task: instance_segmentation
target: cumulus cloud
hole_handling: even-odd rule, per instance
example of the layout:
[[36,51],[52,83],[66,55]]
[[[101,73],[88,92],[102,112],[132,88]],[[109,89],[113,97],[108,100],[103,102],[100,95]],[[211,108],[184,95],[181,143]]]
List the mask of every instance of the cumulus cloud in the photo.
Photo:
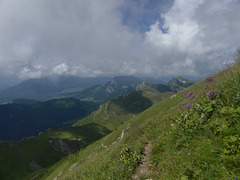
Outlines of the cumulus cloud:
[[0,0],[0,76],[9,75],[16,75],[22,79],[53,75],[97,76],[101,75],[120,74],[153,75],[157,76],[168,75],[182,75],[201,76],[218,70],[226,60],[231,59],[230,55],[234,52],[239,45],[240,30],[240,6],[238,0],[196,0],[188,1],[180,0],[158,1],[137,0],[72,0],[71,2],[63,0],[43,0],[39,1],[25,0]]
[[158,20],[156,23],[151,25],[151,30],[145,33],[145,42],[146,46],[150,47],[152,54],[155,54],[155,60],[161,62],[162,69],[166,69],[168,74],[199,75],[205,75],[210,73],[219,69],[223,63],[239,46],[240,38],[240,24],[239,20],[240,14],[240,6],[237,0],[213,0],[209,1],[205,0],[195,0],[191,1],[175,0],[171,9],[166,13],[161,15],[164,20],[163,26],[160,26]]

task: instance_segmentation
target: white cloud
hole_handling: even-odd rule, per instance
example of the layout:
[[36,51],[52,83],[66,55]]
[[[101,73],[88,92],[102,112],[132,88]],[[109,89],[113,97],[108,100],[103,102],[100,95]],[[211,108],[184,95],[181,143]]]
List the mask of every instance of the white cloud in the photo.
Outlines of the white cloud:
[[[128,26],[123,24],[123,14],[122,7],[134,11],[131,15],[141,15],[141,19],[145,15],[149,15],[151,9],[145,9],[149,1],[143,0],[130,2],[126,0],[72,0],[71,2],[63,0],[43,0],[39,1],[25,0],[0,0],[0,76],[17,74],[21,79],[52,75],[67,75],[92,76],[114,74],[140,74],[161,76],[166,75],[204,75],[218,70],[236,49],[240,44],[240,6],[238,0],[194,0],[190,1],[180,0],[175,0],[171,8],[169,9],[172,0],[162,5],[167,7],[158,6],[155,1],[150,1],[156,3],[151,7],[155,15],[145,18],[152,22],[158,12],[160,17],[151,25],[149,31],[142,34],[138,33],[139,27],[134,31],[133,25],[139,25],[139,19],[132,16]],[[129,7],[139,2],[140,12],[137,8]]]
[[34,70],[31,69],[27,67],[23,67],[25,68],[22,68],[20,72],[19,71],[18,75],[20,79],[35,78],[40,78],[42,76],[42,72],[41,71],[36,69]]
[[61,63],[63,64],[60,64],[54,67],[53,69],[53,73],[56,74],[61,75],[65,75],[69,74],[69,68],[65,63]]
[[[196,75],[202,75],[210,73],[214,70],[217,70],[224,60],[222,60],[231,54],[238,48],[240,40],[240,23],[239,19],[240,15],[240,7],[236,0],[213,0],[209,1],[205,0],[194,0],[192,1],[176,0],[175,1],[171,9],[167,13],[162,15],[164,22],[163,29],[160,27],[158,22],[152,25],[150,31],[145,33],[146,45],[152,49],[151,53],[155,54],[157,60],[158,59],[162,66],[168,67],[166,73],[171,74]],[[163,31],[164,28],[166,32]]]
[[[83,74],[86,76],[103,72],[107,74],[115,73],[119,72],[119,66],[123,61],[127,61],[132,55],[136,48],[136,44],[141,44],[141,36],[137,33],[131,32],[122,24],[121,19],[122,15],[118,9],[123,4],[123,0],[74,0],[70,2],[62,0],[43,0],[39,1],[25,0],[2,0],[0,4],[0,69],[2,74],[12,71],[18,72],[27,67],[31,69],[34,64],[41,64],[47,66],[47,70],[43,73],[44,75],[51,74],[52,67],[64,63],[69,69],[63,69],[67,67],[57,67],[53,70],[63,73]],[[11,64],[11,68],[7,68],[6,64]],[[80,70],[83,72],[74,72],[74,69]],[[79,66],[89,69],[79,68],[75,68]]]

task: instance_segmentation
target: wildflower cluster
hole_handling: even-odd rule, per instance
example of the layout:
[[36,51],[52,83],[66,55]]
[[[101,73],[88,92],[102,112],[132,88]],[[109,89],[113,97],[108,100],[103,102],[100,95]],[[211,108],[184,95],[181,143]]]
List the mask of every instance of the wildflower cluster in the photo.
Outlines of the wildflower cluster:
[[212,76],[208,77],[205,79],[206,84],[213,81],[214,79],[214,77]]
[[[239,171],[240,163],[239,159],[240,155],[240,87],[240,62],[237,68],[230,72],[225,71],[218,76],[216,80],[213,75],[207,78],[194,87],[196,89],[201,85],[203,85],[202,89],[195,93],[195,92],[188,89],[182,90],[182,99],[184,98],[179,107],[181,110],[179,114],[175,109],[169,111],[174,115],[166,118],[171,121],[172,121],[167,129],[168,132],[170,126],[173,133],[169,136],[162,135],[155,139],[155,144],[152,150],[152,170],[158,172],[161,168],[161,175],[159,179],[234,179],[239,179],[240,172]],[[173,174],[173,178],[169,178]]]
[[189,91],[189,92],[185,97],[185,99],[187,99],[194,96],[191,96],[196,92],[192,91]]
[[187,109],[191,107],[192,104],[190,103],[185,103],[181,104],[183,106],[183,108]]
[[214,77],[212,76],[208,77],[205,79],[205,88],[203,89],[207,89],[208,84],[213,81],[214,81]]
[[214,95],[218,94],[220,92],[216,89],[214,90],[210,90],[210,91],[206,93],[207,97],[207,99],[210,100],[208,101],[213,100]]
[[[193,101],[196,96],[195,94],[194,96],[195,92],[193,91],[191,91],[187,89],[185,89],[182,93],[183,95],[187,95],[185,97],[185,99],[190,99],[188,100]],[[181,104],[183,106],[183,108],[187,109],[191,107],[192,104],[190,103],[185,103]]]
[[[222,93],[217,89],[211,89],[209,85],[214,81],[214,77],[212,76],[205,79],[205,89],[209,88],[201,98],[201,102],[195,103],[191,102],[196,98],[195,92],[186,89],[182,93],[187,101],[180,105],[186,110],[183,110],[181,115],[173,119],[175,128],[177,134],[175,143],[177,148],[182,149],[189,147],[192,142],[198,137],[222,139],[217,146],[213,148],[213,153],[214,151],[216,157],[225,160],[226,166],[234,162],[229,159],[235,159],[240,153],[240,136],[232,129],[239,129],[240,109],[238,105],[234,105],[234,100],[229,104],[230,100]],[[193,177],[193,173],[197,173],[194,166],[188,169],[192,171],[189,173],[188,177]],[[209,166],[197,167],[202,171]],[[188,151],[187,156],[190,157],[192,153]]]

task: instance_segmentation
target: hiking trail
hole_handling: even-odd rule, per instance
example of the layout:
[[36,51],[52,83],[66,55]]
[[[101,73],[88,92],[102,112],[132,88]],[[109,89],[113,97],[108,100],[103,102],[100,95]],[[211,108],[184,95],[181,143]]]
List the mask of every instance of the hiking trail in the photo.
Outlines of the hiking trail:
[[149,142],[148,142],[145,147],[144,153],[143,154],[144,156],[140,163],[136,168],[133,175],[132,174],[132,179],[135,180],[139,180],[139,177],[144,174],[148,174],[150,171],[150,155],[152,147],[152,144]]

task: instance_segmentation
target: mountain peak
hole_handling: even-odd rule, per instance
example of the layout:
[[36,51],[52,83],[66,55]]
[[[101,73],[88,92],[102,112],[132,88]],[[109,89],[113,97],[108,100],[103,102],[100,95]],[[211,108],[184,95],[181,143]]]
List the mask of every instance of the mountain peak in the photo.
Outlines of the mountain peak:
[[172,78],[167,84],[171,89],[173,92],[177,92],[183,90],[185,88],[190,86],[194,84],[194,81],[189,80],[184,78],[180,76],[179,76]]

